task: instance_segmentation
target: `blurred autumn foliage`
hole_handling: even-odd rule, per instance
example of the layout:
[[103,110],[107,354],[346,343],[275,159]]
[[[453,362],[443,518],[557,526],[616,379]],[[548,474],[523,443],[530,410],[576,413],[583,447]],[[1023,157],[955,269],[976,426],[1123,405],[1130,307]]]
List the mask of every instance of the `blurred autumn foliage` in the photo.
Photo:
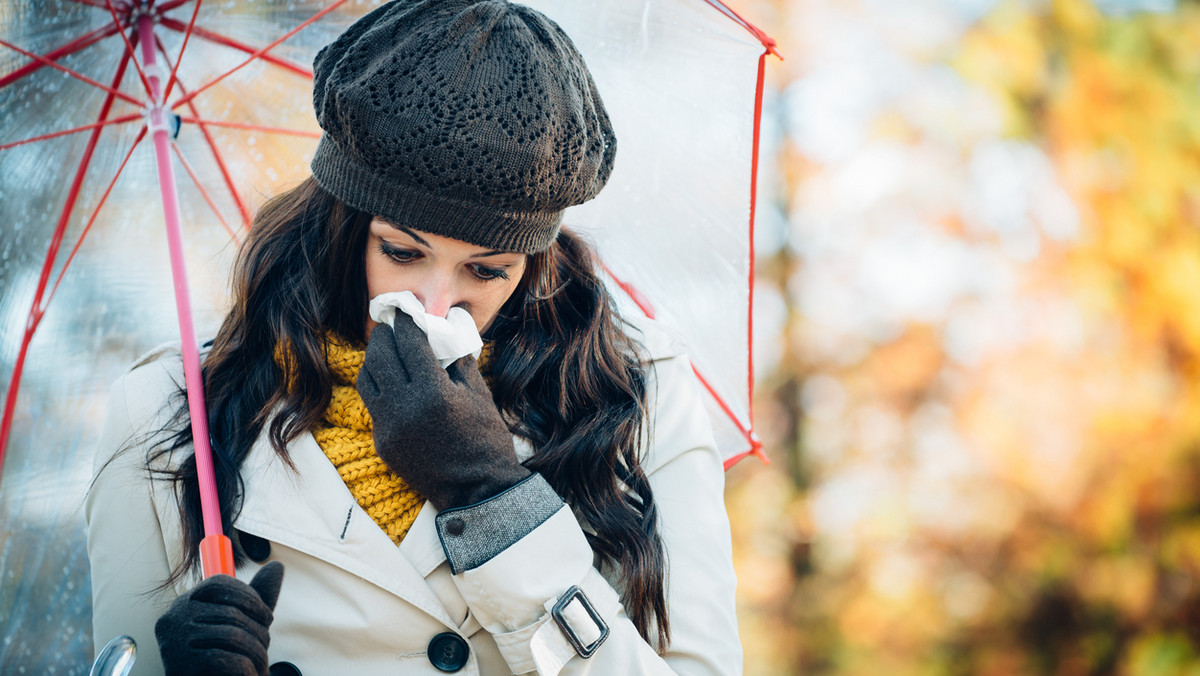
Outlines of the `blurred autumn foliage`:
[[760,258],[764,308],[778,306],[778,340],[759,347],[771,365],[760,377],[758,418],[773,466],[744,462],[728,474],[747,674],[1122,674],[1152,676],[1200,674],[1200,3],[1160,3],[1154,12],[1078,0],[961,3],[781,0],[752,7],[770,17],[788,62],[777,67],[775,119],[781,131],[777,194],[786,236]]

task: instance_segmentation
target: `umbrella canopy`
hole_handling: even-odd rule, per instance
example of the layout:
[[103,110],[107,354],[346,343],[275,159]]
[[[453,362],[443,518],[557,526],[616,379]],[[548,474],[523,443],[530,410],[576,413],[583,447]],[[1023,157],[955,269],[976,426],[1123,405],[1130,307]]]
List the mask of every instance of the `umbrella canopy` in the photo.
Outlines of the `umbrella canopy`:
[[[161,0],[149,10],[126,0],[28,1],[0,4],[0,228],[0,382],[6,401],[0,499],[0,606],[14,609],[1,622],[0,671],[43,671],[47,664],[84,662],[92,644],[87,620],[90,596],[80,510],[109,385],[136,356],[154,345],[180,339],[155,155],[146,131],[152,79],[158,79],[168,108],[179,117],[177,135],[170,144],[196,335],[203,339],[213,334],[224,308],[227,276],[239,236],[262,200],[305,177],[318,132],[311,108],[312,55],[375,3],[346,1],[268,3]],[[754,448],[748,393],[749,221],[756,69],[763,39],[707,0],[626,1],[606,3],[531,3],[565,26],[592,68],[621,140],[620,162],[602,197],[568,213],[567,221],[593,236],[631,311],[652,310],[684,334],[708,387],[723,449],[730,461]],[[144,67],[145,21],[150,20],[158,69]]]

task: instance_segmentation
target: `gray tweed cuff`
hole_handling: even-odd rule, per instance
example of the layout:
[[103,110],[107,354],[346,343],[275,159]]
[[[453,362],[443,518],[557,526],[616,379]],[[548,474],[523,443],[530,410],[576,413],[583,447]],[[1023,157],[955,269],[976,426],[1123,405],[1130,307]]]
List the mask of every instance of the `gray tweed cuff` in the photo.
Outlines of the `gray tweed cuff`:
[[562,508],[564,503],[540,474],[535,473],[508,489],[485,501],[464,507],[449,509],[438,514],[435,520],[440,540],[453,574],[477,568],[496,556],[531,532]]

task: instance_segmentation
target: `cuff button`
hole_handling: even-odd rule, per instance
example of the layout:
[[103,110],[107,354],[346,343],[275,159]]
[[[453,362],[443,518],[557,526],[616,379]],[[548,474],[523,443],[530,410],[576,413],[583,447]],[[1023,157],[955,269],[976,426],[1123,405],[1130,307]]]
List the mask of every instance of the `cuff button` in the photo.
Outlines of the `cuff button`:
[[465,529],[465,522],[460,518],[455,517],[447,520],[445,524],[446,531],[451,535],[456,536],[462,535]]

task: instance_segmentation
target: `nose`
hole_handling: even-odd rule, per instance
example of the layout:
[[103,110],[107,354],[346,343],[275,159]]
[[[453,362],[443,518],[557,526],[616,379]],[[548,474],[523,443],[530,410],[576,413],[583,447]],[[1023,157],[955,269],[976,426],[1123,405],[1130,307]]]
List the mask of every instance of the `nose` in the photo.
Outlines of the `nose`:
[[424,307],[426,313],[440,317],[445,317],[450,309],[458,300],[455,296],[453,285],[446,275],[436,274],[426,275],[413,291],[414,294]]

